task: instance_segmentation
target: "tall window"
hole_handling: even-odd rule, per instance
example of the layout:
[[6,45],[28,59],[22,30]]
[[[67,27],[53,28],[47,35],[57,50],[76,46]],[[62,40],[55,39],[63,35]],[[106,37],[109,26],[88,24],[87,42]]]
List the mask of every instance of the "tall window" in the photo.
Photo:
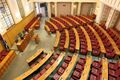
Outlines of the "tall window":
[[0,33],[4,32],[5,30],[6,32],[6,28],[7,29],[14,24],[13,18],[12,17],[7,3],[6,0],[0,0]]

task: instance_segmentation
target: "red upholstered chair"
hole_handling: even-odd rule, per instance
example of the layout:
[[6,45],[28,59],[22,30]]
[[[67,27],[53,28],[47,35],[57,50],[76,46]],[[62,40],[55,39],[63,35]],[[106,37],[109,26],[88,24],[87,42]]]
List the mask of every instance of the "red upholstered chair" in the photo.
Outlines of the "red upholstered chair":
[[84,65],[77,64],[75,68],[76,68],[77,71],[83,71],[84,69]]
[[82,53],[80,54],[86,55],[88,51],[87,50],[86,48],[81,48],[80,52]]
[[63,61],[62,68],[66,69],[68,65],[65,61],[64,63]]
[[43,59],[40,58],[36,61],[39,62]]
[[51,66],[51,64],[47,64],[45,68],[47,71]]
[[59,42],[64,43],[65,43],[65,40],[62,40]]
[[72,57],[71,56],[67,56],[64,61],[67,63],[69,63],[71,61]]
[[55,61],[53,58],[50,63],[52,65]]
[[64,51],[64,46],[60,46],[60,50],[63,51]]
[[118,76],[118,74],[116,73],[117,72],[111,69],[109,69],[108,73],[109,75],[114,77],[117,78]]
[[40,71],[40,74],[43,75],[46,71],[45,67],[44,69]]
[[59,80],[60,76],[60,75],[56,73],[53,77],[54,80]]
[[34,76],[33,80],[38,80],[38,78],[42,75],[38,74]]
[[92,74],[90,74],[90,80],[101,80],[97,78],[98,77]]
[[46,57],[46,54],[43,54],[41,58],[42,59]]
[[109,75],[108,78],[108,80],[115,80],[118,79],[114,77]]
[[65,43],[60,42],[60,46],[64,46]]
[[92,54],[94,56],[99,56],[100,55],[100,51],[97,49],[93,49]]
[[80,58],[78,62],[78,64],[82,65],[83,67],[86,62],[86,59]]
[[55,59],[56,60],[59,56],[59,54],[55,54],[53,57],[53,59]]
[[109,69],[116,70],[118,69],[117,63],[108,62],[110,63],[108,65]]
[[75,47],[71,47],[69,48],[70,52],[74,53],[75,51]]
[[81,72],[79,72],[75,70],[72,75],[72,78],[76,80],[78,80],[81,76]]
[[60,76],[61,75],[63,74],[65,70],[61,67],[60,67],[57,72]]
[[97,61],[93,61],[95,62],[92,62],[92,67],[97,68],[98,69],[102,67],[102,66],[101,62]]
[[115,57],[115,53],[114,52],[110,53],[112,52],[108,52],[105,54],[107,58],[114,58]]
[[70,43],[70,47],[75,47],[75,44]]
[[100,70],[92,67],[92,69],[91,73],[95,75],[95,76],[99,76],[100,74]]

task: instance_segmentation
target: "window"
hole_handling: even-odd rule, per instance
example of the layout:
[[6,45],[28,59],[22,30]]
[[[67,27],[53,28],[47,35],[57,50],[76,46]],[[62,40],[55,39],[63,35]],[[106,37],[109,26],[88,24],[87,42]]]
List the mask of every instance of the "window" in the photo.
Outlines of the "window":
[[13,18],[12,17],[7,3],[6,0],[0,0],[0,33],[4,32],[5,31],[11,26],[14,24]]

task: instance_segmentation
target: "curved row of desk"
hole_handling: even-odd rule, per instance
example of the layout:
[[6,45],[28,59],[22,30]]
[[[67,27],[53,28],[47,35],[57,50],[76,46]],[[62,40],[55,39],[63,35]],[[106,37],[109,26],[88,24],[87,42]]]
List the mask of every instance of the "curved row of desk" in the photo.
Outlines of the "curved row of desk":
[[[49,52],[38,64],[32,67],[27,71],[20,76],[15,79],[16,80],[29,80],[27,79],[34,80],[47,80],[51,79],[56,80],[68,80],[66,79],[75,80],[88,80],[86,79],[93,80],[113,80],[111,79],[119,80],[120,78],[120,61],[114,62],[110,62],[106,59],[108,58],[103,58],[98,60],[94,60],[93,61],[92,56],[87,56],[84,58],[79,57],[79,54],[77,53],[72,54],[74,55],[66,55],[66,53],[62,53],[58,54],[59,53],[53,54],[53,52]],[[39,49],[34,55],[27,59],[28,63],[34,60],[39,56],[43,53],[41,52],[45,49]],[[42,68],[40,67],[43,66]]]

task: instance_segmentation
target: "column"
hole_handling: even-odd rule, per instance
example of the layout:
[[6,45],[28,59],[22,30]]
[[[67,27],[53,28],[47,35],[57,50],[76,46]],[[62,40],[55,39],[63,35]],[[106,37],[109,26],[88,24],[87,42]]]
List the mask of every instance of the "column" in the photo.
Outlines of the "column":
[[106,24],[106,28],[113,27],[115,24],[118,18],[119,14],[119,12],[114,9],[111,9],[106,23],[105,26]]
[[71,15],[75,14],[73,13],[74,9],[74,3],[72,1],[71,6]]
[[54,3],[55,7],[55,16],[57,16],[57,2]]
[[97,14],[96,19],[96,23],[100,23],[101,17],[103,12],[104,6],[104,5],[101,1],[98,9],[97,7],[97,12],[96,16]]
[[80,15],[81,7],[81,3],[79,1],[78,6],[77,15]]
[[50,19],[51,15],[51,10],[50,3],[49,1],[47,6],[48,10],[48,16]]

